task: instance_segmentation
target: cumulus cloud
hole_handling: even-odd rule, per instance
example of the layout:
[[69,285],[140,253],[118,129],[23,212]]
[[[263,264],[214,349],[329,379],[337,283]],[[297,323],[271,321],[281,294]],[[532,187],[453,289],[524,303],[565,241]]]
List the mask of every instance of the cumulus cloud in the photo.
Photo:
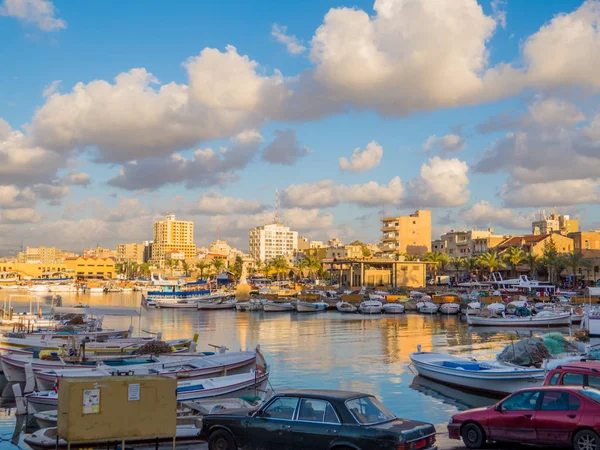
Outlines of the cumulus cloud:
[[36,223],[41,221],[42,219],[41,215],[36,212],[34,208],[17,208],[15,209],[0,210],[0,223],[7,224],[17,224]]
[[42,183],[33,185],[32,190],[36,195],[39,199],[48,200],[50,204],[55,205],[61,204],[63,199],[67,196],[70,191],[69,187],[58,182],[44,184]]
[[63,20],[55,17],[56,11],[53,3],[47,0],[4,0],[4,2],[0,7],[0,16],[16,17],[19,21],[28,24],[32,24],[43,31],[56,31],[67,27],[67,23]]
[[84,172],[79,172],[72,170],[63,178],[64,183],[69,185],[73,185],[86,186],[90,184],[90,175]]
[[12,185],[0,185],[0,209],[5,208],[24,208],[33,206],[36,202],[36,198],[33,192],[28,188],[22,188]]
[[532,120],[544,126],[551,126],[574,125],[580,122],[585,121],[586,117],[576,106],[562,99],[554,98],[545,98],[537,97],[533,104],[529,108],[529,113]]
[[248,200],[240,198],[227,197],[219,192],[212,191],[203,194],[194,204],[189,211],[190,214],[212,215],[227,214],[252,214],[259,213],[265,210],[267,206],[256,200]]
[[61,80],[55,80],[44,88],[42,95],[45,98],[50,96],[54,94],[57,90],[61,82]]
[[481,228],[485,228],[497,226],[506,229],[528,229],[531,225],[531,218],[522,213],[518,213],[509,208],[499,207],[494,206],[487,201],[479,201],[479,202],[467,208],[462,211],[462,217],[468,225]]
[[468,172],[469,168],[467,164],[457,159],[443,159],[437,156],[432,158],[421,166],[420,174],[417,178],[410,180],[407,186],[407,203],[411,205],[432,207],[451,206],[461,206],[468,202],[470,193],[467,187],[469,183]]
[[301,145],[296,137],[295,131],[291,129],[284,130],[276,130],[274,133],[276,138],[262,151],[262,159],[272,164],[291,165],[295,163],[301,158],[311,153],[311,150]]
[[397,205],[401,203],[404,191],[400,177],[395,177],[386,185],[381,185],[373,181],[363,184],[347,185],[337,184],[332,180],[327,180],[311,183],[292,185],[283,190],[281,198],[284,205],[301,208],[330,207],[345,203],[369,207],[387,204],[393,204]]
[[492,9],[492,13],[495,20],[499,23],[502,28],[506,28],[507,22],[507,14],[505,9],[506,5],[506,0],[492,0],[490,5]]
[[375,141],[371,141],[367,146],[364,151],[360,152],[360,148],[355,148],[350,160],[344,157],[339,158],[339,166],[342,171],[359,172],[365,171],[377,167],[381,162],[383,155],[383,148]]
[[438,149],[442,155],[446,155],[463,150],[465,146],[465,141],[460,135],[456,134],[449,134],[438,138],[436,134],[429,136],[423,145],[423,149],[429,152]]
[[600,180],[596,179],[590,179],[552,180],[552,181],[527,184],[521,183],[507,183],[503,188],[501,195],[506,205],[512,207],[564,206],[578,204],[596,204],[600,203]]
[[240,133],[231,143],[231,148],[222,148],[215,150],[208,148],[195,150],[189,159],[178,152],[166,158],[147,158],[125,164],[121,166],[119,174],[108,181],[109,185],[129,190],[150,189],[156,189],[166,184],[183,183],[188,187],[222,185],[235,179],[238,171],[246,167],[258,152],[262,137],[256,132],[248,132]]
[[297,55],[304,52],[308,49],[299,42],[296,36],[287,34],[287,26],[281,26],[277,24],[273,24],[271,31],[271,35],[275,38],[276,41],[285,45],[289,53],[293,55]]

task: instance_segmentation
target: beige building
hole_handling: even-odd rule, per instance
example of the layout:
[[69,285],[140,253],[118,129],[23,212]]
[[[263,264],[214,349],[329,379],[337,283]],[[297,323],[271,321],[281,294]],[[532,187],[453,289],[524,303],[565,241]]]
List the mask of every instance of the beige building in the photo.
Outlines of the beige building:
[[427,267],[428,263],[416,261],[394,261],[387,258],[371,259],[367,261],[360,261],[339,259],[333,260],[327,259],[323,261],[323,266],[327,270],[343,285],[351,288],[364,287],[390,286],[395,288],[406,287],[411,288],[426,287]]
[[340,247],[327,247],[325,250],[325,259],[363,259],[363,254],[362,247],[357,245],[347,245]]
[[543,255],[545,248],[553,243],[558,253],[567,253],[574,250],[574,240],[570,238],[557,233],[552,234],[536,235],[514,236],[506,239],[495,248],[494,250],[500,253],[510,247],[519,247],[526,253],[531,253],[539,257]]
[[85,249],[83,251],[83,257],[88,258],[116,258],[116,253],[114,250],[97,246],[97,247]]
[[560,215],[554,212],[547,216],[544,210],[540,211],[538,220],[532,221],[532,235],[542,235],[546,234],[559,233],[566,236],[571,233],[575,233],[579,231],[579,225],[578,220],[570,219],[570,215]]
[[116,246],[115,252],[115,256],[117,261],[122,262],[135,262],[139,264],[144,264],[144,258],[145,244],[130,243],[128,244],[120,244]]
[[168,214],[165,220],[159,221],[154,224],[152,252],[152,260],[159,262],[165,261],[166,252],[183,252],[186,259],[191,259],[196,257],[196,246],[194,243],[194,223],[190,221],[177,221],[174,214]]
[[224,256],[228,258],[234,249],[232,249],[226,241],[218,240],[209,245],[208,249],[208,253],[219,254]]
[[494,230],[490,228],[486,230],[472,230],[460,231],[452,230],[442,235],[439,239],[432,242],[432,251],[444,253],[452,257],[467,257],[481,254],[487,252],[492,248],[504,241],[508,237],[500,235],[494,235]]
[[291,229],[280,223],[266,224],[268,225],[259,226],[249,231],[249,253],[253,259],[265,262],[273,259],[279,256],[285,256],[292,259],[296,253],[298,246],[298,232],[289,230]]
[[569,237],[573,239],[574,243],[574,250],[577,252],[581,252],[586,257],[596,257],[600,256],[600,230],[594,230],[596,231],[577,232],[569,234]]
[[19,252],[17,256],[17,262],[22,263],[30,263],[53,264],[62,263],[65,257],[63,253],[60,249],[53,247],[46,247],[42,246],[40,247],[27,247],[24,252]]
[[389,217],[381,219],[382,227],[381,250],[385,256],[390,256],[397,252],[413,255],[421,255],[431,250],[431,211],[427,210],[418,210],[409,216]]

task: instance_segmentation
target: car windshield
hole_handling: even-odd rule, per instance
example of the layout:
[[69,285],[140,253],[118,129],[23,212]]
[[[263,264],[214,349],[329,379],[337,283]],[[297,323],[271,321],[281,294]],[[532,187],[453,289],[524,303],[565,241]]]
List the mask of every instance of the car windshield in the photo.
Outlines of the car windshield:
[[347,407],[355,419],[362,425],[370,425],[389,421],[395,419],[395,416],[390,412],[373,397],[363,397],[355,399],[349,400],[345,402]]
[[600,404],[600,390],[599,390],[592,388],[587,388],[580,391],[578,392],[583,395]]

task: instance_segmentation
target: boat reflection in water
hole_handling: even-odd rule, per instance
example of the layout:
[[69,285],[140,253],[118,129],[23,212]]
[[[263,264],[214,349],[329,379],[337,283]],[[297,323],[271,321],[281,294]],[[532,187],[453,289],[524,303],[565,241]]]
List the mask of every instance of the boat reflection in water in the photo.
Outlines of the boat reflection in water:
[[489,406],[493,404],[497,403],[498,399],[496,398],[473,394],[456,388],[441,384],[427,378],[417,375],[413,380],[409,388],[411,388],[436,399],[440,400],[445,404],[455,407],[460,410],[466,410],[472,408]]

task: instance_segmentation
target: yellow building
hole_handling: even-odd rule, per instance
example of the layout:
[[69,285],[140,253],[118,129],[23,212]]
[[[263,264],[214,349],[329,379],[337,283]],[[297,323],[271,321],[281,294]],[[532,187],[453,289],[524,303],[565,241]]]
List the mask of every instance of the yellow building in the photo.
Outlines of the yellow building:
[[495,247],[503,241],[507,239],[507,236],[498,235],[494,235],[494,230],[490,228],[486,230],[466,230],[460,231],[452,230],[442,235],[439,240],[432,241],[432,251],[443,253],[453,257],[467,257],[481,254],[489,251],[489,249]]
[[500,253],[510,247],[519,247],[526,253],[530,253],[539,257],[543,255],[546,246],[554,244],[555,247],[558,253],[567,253],[574,250],[574,240],[557,233],[538,235],[514,236],[505,240],[497,246],[494,250]]
[[83,251],[83,257],[90,258],[116,258],[116,254],[114,250],[97,246],[97,247],[85,249]]
[[389,217],[381,219],[382,227],[381,250],[386,257],[398,252],[413,255],[421,255],[426,252],[431,251],[431,211],[427,210],[417,210],[416,212],[408,216]]
[[579,231],[579,224],[577,219],[571,219],[569,215],[560,215],[554,212],[548,216],[546,215],[545,211],[540,211],[538,220],[532,221],[532,234],[537,235],[542,235],[546,234],[559,233],[566,236],[570,233],[575,233]]
[[596,231],[591,231],[571,233],[569,237],[573,239],[574,243],[574,249],[575,251],[583,253],[584,256],[589,257],[595,257],[600,256],[600,230],[594,230]]
[[135,262],[139,264],[144,264],[144,255],[145,245],[143,244],[131,243],[129,244],[120,244],[116,246],[115,253],[117,261],[124,262]]
[[74,273],[77,278],[90,279],[111,279],[115,277],[115,263],[113,259],[107,258],[100,258],[79,257],[75,258],[70,258],[65,260],[66,273]]
[[40,247],[27,247],[24,252],[19,252],[17,256],[17,262],[22,263],[35,263],[50,264],[63,263],[64,255],[60,249],[53,247],[46,247],[42,246]]
[[361,246],[357,245],[347,245],[339,247],[327,247],[325,253],[325,258],[328,259],[340,258],[345,259],[359,259],[363,258],[363,251]]
[[371,259],[364,261],[358,261],[349,259],[345,260],[341,259],[333,260],[327,259],[323,261],[324,269],[329,271],[342,285],[352,288],[365,286],[370,287],[384,286],[417,288],[426,286],[427,272],[427,262],[413,261],[395,261],[388,258],[381,259]]
[[159,262],[164,261],[166,252],[183,252],[186,259],[191,259],[196,257],[196,246],[194,243],[194,224],[190,221],[175,221],[175,214],[168,214],[165,220],[159,221],[154,224],[154,243],[152,249],[152,260]]

